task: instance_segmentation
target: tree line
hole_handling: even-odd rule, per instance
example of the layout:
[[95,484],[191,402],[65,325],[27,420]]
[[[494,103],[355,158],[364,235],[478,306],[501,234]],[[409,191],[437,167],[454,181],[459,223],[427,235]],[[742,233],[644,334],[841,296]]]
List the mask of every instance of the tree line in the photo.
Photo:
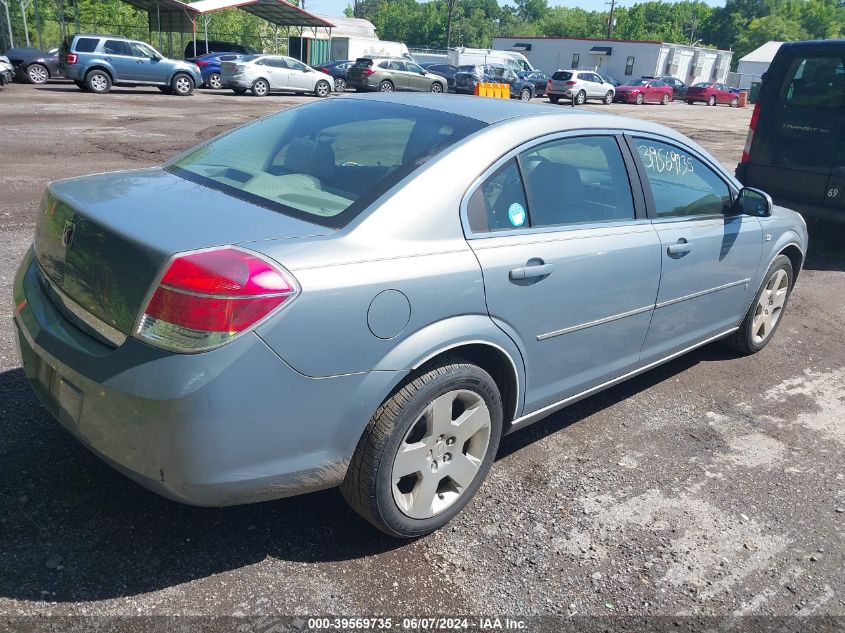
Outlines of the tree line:
[[[787,41],[845,36],[845,0],[727,0],[724,7],[712,7],[700,0],[665,2],[651,0],[615,8],[612,37],[622,39],[651,40],[702,45],[735,51],[734,60],[770,40]],[[495,35],[605,38],[608,34],[607,12],[549,5],[549,0],[515,0],[515,5],[504,5],[495,0],[354,0],[345,13],[370,20],[374,24],[381,39],[401,41],[413,46],[443,48],[447,46],[490,47]],[[31,43],[45,47],[58,44],[63,32],[105,30],[144,39],[150,36],[146,14],[119,0],[7,0],[16,44],[24,43],[24,14]],[[287,32],[243,11],[229,10],[212,15],[208,28],[210,37],[249,44],[261,50],[285,52]],[[173,42],[153,34],[153,43],[171,54],[177,53],[185,35]],[[8,45],[7,28],[2,28],[0,43]]]

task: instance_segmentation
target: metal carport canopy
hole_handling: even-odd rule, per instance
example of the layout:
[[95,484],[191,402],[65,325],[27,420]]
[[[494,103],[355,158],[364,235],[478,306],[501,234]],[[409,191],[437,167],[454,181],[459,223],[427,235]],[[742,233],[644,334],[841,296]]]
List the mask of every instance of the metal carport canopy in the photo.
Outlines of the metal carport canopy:
[[193,10],[202,15],[223,10],[237,8],[257,16],[273,24],[288,27],[333,28],[335,25],[320,17],[310,13],[284,0],[199,0],[188,5]]
[[200,14],[192,5],[176,0],[122,0],[124,2],[148,13],[150,31],[155,30],[161,32],[190,33],[194,30],[196,17]]

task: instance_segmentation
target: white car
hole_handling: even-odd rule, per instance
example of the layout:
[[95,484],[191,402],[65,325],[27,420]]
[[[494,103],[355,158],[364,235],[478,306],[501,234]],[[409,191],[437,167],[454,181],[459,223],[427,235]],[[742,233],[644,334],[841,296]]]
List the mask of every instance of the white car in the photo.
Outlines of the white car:
[[235,61],[220,62],[220,79],[222,87],[231,89],[237,94],[245,94],[249,89],[254,96],[265,96],[274,91],[301,93],[313,93],[319,97],[325,97],[332,93],[333,78],[329,75],[316,70],[293,58],[285,56],[260,54],[243,56]]

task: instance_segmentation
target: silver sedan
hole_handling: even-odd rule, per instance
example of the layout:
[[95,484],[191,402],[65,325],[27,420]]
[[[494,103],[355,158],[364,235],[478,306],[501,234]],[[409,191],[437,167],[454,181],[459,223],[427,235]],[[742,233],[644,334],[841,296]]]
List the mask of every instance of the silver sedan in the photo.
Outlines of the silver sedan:
[[120,471],[151,490],[188,504],[223,505],[261,501],[337,486],[353,508],[376,527],[398,538],[422,535],[441,527],[471,501],[491,468],[501,437],[581,399],[705,344],[720,340],[746,355],[766,347],[781,322],[808,243],[802,217],[777,206],[761,191],[744,188],[697,144],[665,127],[633,119],[469,97],[373,95],[343,97],[285,110],[201,145],[160,167],[98,175],[51,183],[43,199],[34,242],[15,277],[14,316],[25,373],[43,404],[72,434]]

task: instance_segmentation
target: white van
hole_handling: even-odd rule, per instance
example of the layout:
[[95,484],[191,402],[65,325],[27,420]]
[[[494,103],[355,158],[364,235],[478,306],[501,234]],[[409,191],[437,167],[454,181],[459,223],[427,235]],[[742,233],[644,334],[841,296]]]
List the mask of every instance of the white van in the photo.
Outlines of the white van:
[[518,52],[489,49],[475,49],[461,47],[450,49],[448,53],[448,63],[458,67],[462,66],[492,64],[503,65],[511,68],[514,72],[529,71],[534,71],[535,69],[524,55]]

